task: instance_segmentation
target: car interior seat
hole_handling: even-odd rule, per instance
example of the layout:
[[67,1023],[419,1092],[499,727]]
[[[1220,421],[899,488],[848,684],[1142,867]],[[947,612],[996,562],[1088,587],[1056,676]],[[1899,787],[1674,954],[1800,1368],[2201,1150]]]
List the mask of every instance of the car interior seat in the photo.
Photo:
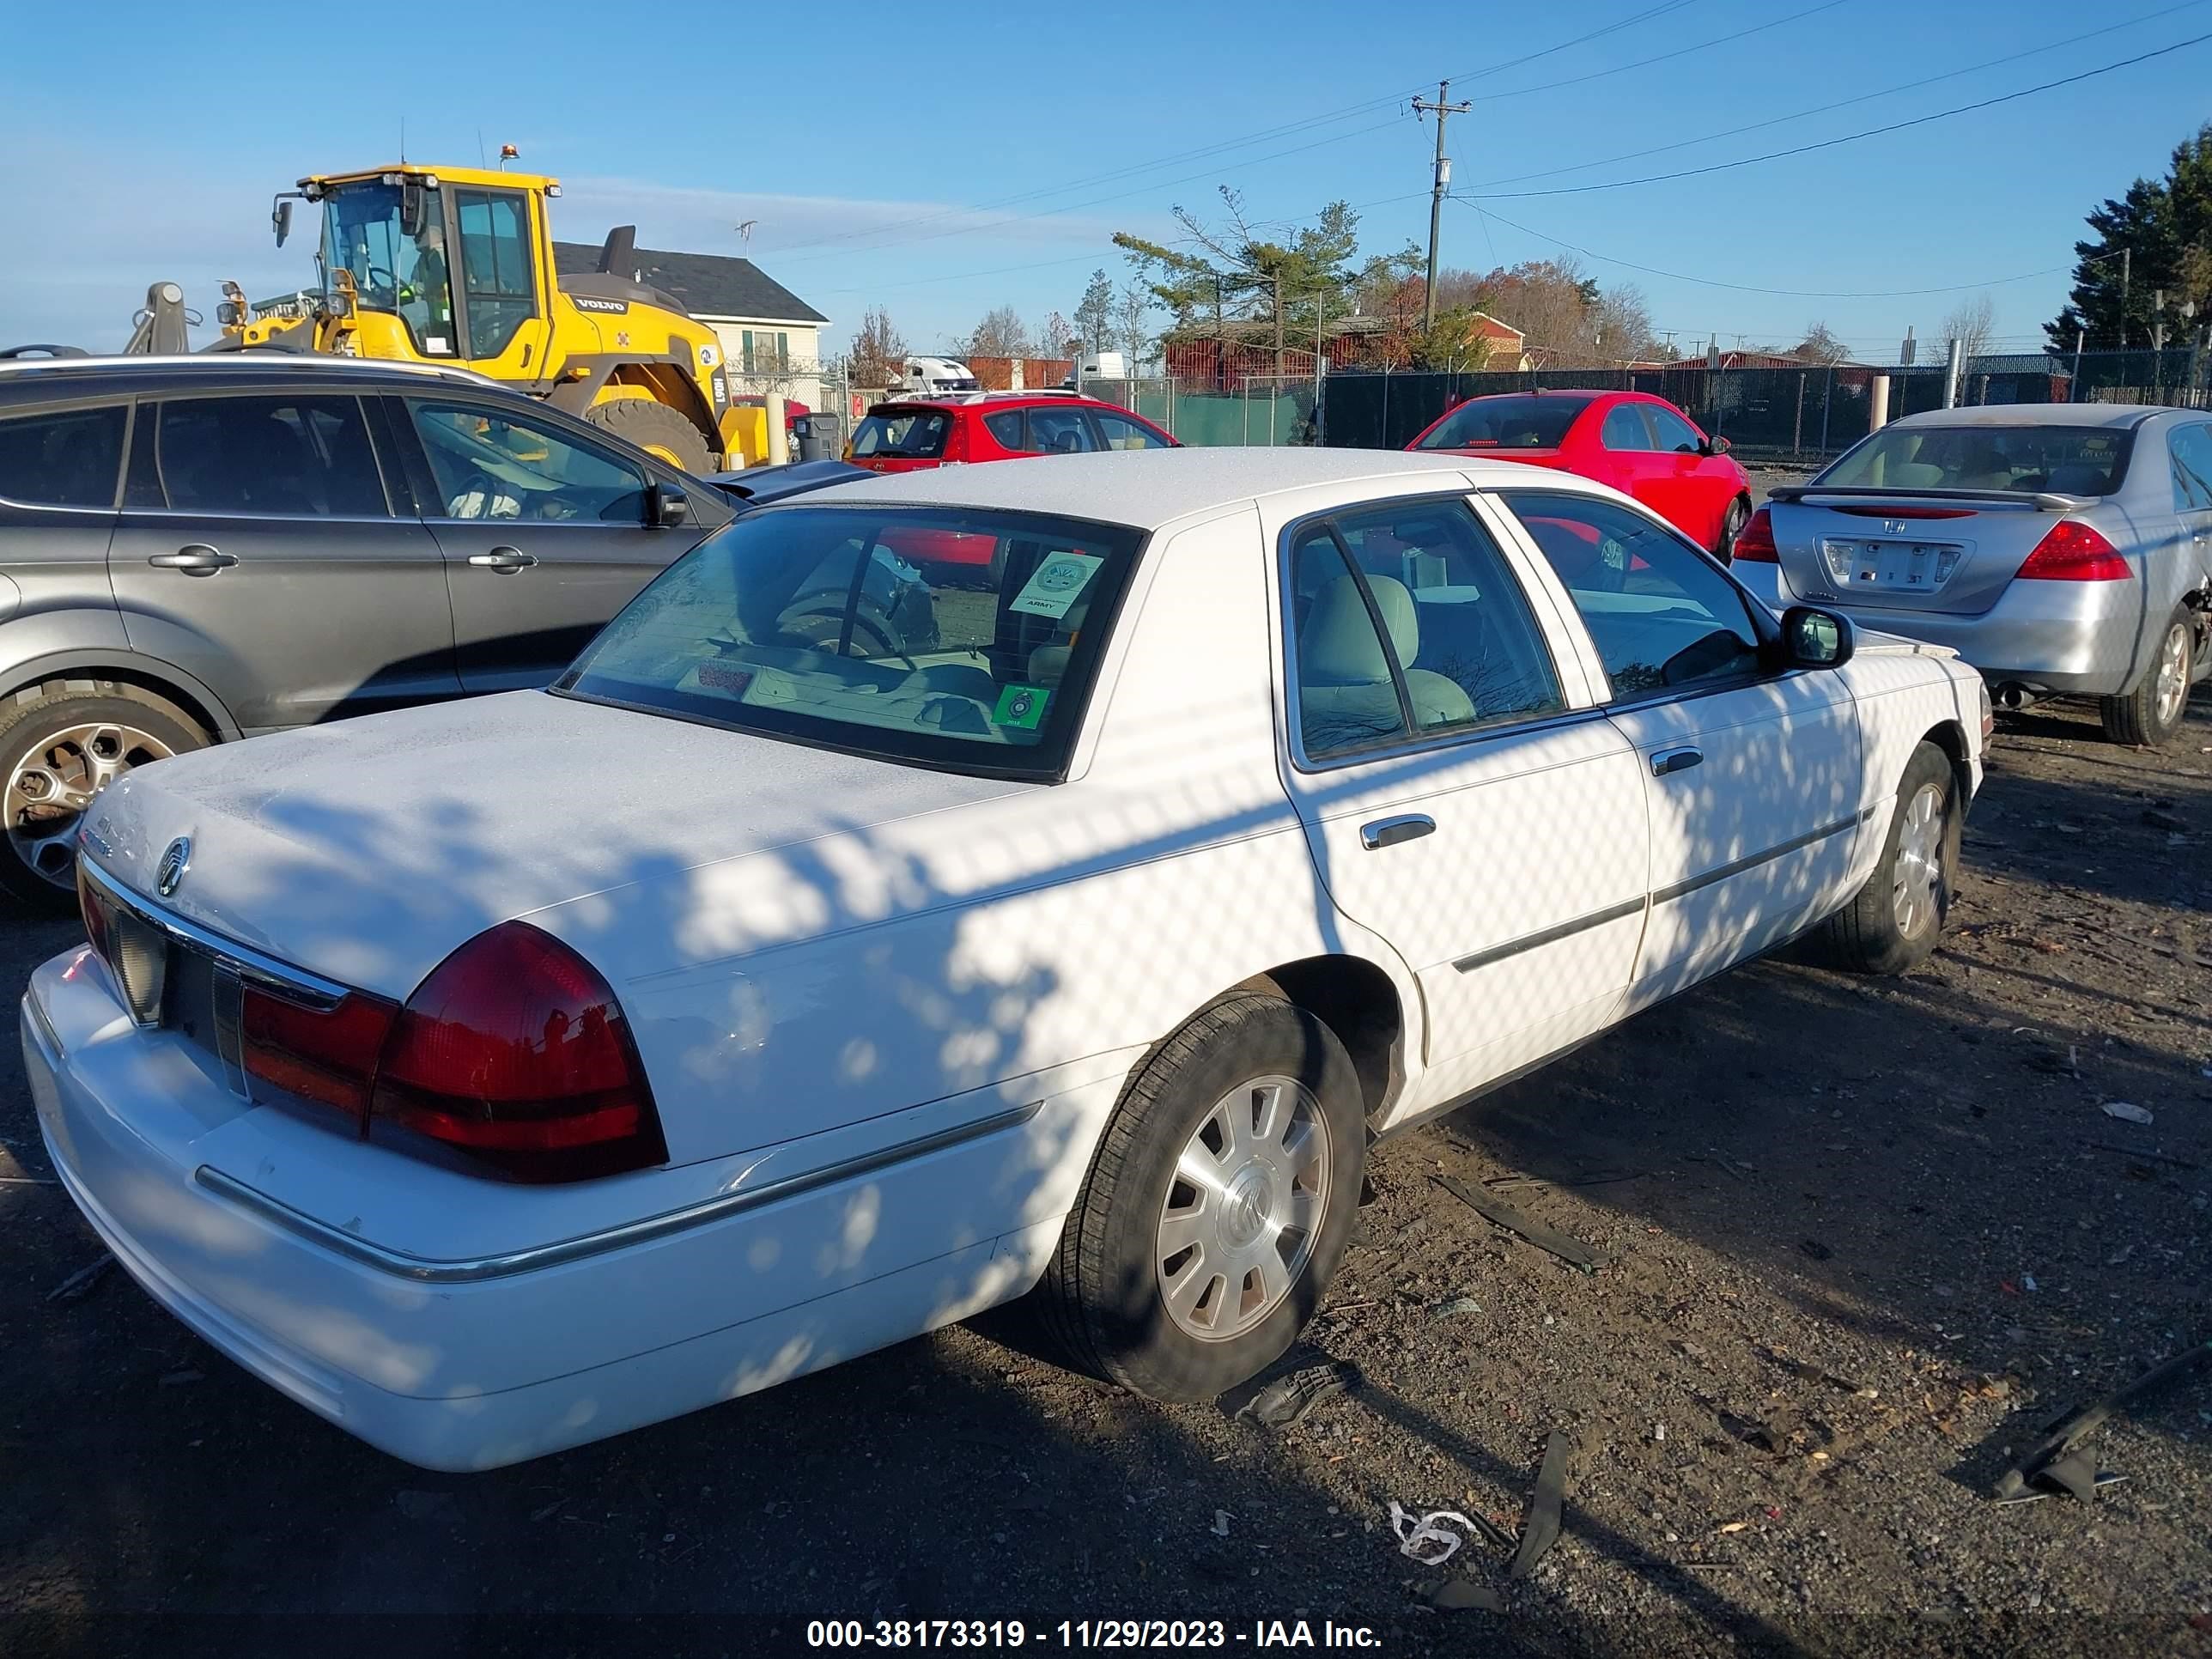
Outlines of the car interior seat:
[[[1401,731],[1401,719],[1389,665],[1358,586],[1349,574],[1335,577],[1320,590],[1299,638],[1299,703],[1309,748],[1338,748]],[[1465,690],[1434,671],[1407,667],[1403,672],[1415,719],[1422,730],[1473,721],[1477,713]],[[1367,583],[1401,665],[1416,659],[1419,649],[1417,606],[1404,585],[1393,578],[1374,575]]]

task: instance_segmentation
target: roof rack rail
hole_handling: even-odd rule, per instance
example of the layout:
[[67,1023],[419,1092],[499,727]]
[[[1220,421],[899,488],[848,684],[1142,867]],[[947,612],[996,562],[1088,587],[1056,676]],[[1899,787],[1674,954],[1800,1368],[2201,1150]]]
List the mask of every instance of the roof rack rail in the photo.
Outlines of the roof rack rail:
[[69,374],[93,368],[185,366],[233,368],[246,365],[258,369],[289,366],[346,373],[397,372],[487,386],[501,386],[505,384],[463,366],[295,352],[275,349],[249,349],[229,352],[175,354],[103,354],[63,357],[0,361],[0,375],[33,374]]

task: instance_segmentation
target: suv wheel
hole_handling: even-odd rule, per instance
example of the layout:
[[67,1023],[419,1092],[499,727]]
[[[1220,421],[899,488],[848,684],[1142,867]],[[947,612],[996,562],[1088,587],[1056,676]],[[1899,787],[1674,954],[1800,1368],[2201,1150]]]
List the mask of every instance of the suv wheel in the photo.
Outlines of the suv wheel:
[[1365,1127],[1361,1090],[1351,1060],[1334,1035],[1313,1015],[1275,997],[1242,993],[1207,1008],[1161,1047],[1133,1078],[1105,1133],[1040,1293],[1044,1320],[1077,1365],[1157,1400],[1210,1400],[1261,1370],[1286,1350],[1319,1304],[1349,1237],[1364,1169]]
[[82,813],[100,790],[137,765],[207,746],[213,739],[185,711],[154,694],[118,682],[86,679],[48,682],[23,689],[0,707],[0,763],[6,764],[3,811],[9,846],[0,860],[0,890],[22,904],[60,913],[75,904],[75,835]]

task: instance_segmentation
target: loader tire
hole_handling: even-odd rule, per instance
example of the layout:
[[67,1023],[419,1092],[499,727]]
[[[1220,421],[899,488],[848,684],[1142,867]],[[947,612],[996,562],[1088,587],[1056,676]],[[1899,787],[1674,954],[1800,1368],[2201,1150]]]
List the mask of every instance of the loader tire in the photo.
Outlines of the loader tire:
[[713,468],[713,453],[703,434],[686,415],[665,404],[641,398],[623,398],[592,404],[582,415],[587,422],[688,472],[702,476]]

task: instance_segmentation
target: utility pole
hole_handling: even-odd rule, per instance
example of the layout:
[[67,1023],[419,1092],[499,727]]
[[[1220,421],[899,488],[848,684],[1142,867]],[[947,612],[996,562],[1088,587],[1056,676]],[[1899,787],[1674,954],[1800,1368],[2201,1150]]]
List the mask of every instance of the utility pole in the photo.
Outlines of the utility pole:
[[1441,210],[1449,185],[1450,164],[1444,149],[1446,122],[1449,114],[1470,112],[1471,102],[1453,104],[1447,101],[1449,81],[1439,81],[1438,99],[1432,104],[1418,98],[1411,105],[1417,115],[1432,112],[1437,115],[1437,136],[1424,308],[1424,332],[1432,329],[1434,322]]

